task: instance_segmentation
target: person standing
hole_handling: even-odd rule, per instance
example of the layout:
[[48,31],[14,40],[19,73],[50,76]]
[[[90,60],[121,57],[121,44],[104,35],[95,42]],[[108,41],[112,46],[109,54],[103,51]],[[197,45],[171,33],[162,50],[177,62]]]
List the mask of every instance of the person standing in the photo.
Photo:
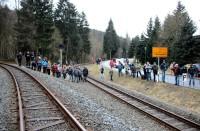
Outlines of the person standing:
[[37,69],[40,73],[41,72],[42,64],[42,60],[40,56],[38,56],[37,65]]
[[61,77],[62,68],[60,62],[59,64],[58,62],[57,67],[56,77],[59,78]]
[[191,64],[188,70],[189,80],[189,85],[190,87],[192,83],[194,87],[195,85],[195,81],[194,76],[196,72],[196,68]]
[[83,69],[83,80],[86,82],[88,74],[88,70],[85,66]]
[[124,68],[123,64],[119,61],[119,65],[117,66],[118,70],[118,75],[119,77],[122,76],[122,69]]
[[52,62],[48,61],[47,74],[50,75],[51,73],[51,63]]
[[35,54],[33,50],[30,55],[31,59],[31,61],[34,61],[35,59]]
[[146,62],[143,67],[143,69],[144,75],[140,77],[144,80],[147,79],[146,64]]
[[129,66],[126,62],[125,65],[124,65],[126,77],[129,75]]
[[175,64],[174,69],[175,81],[175,85],[178,85],[179,87],[179,81],[180,69],[178,64]]
[[151,80],[151,72],[152,68],[149,62],[148,61],[145,68],[146,72],[146,75],[147,81]]
[[32,70],[36,70],[36,60],[35,60],[31,62],[31,68]]
[[25,53],[26,63],[26,67],[30,68],[31,55],[29,51],[27,51],[26,55]]
[[158,73],[158,67],[156,63],[154,61],[153,67],[152,65],[153,75],[154,82],[156,82],[156,78]]
[[111,59],[109,64],[111,69],[112,68],[115,66],[114,60],[112,59]]
[[100,67],[100,79],[103,80],[104,78],[104,68],[102,64]]
[[62,75],[64,80],[66,77],[66,75],[67,71],[66,73],[67,67],[64,63],[64,65],[62,65]]
[[160,68],[162,72],[162,81],[165,82],[165,73],[167,69],[167,66],[164,59],[162,63],[160,66]]
[[43,73],[46,73],[47,72],[48,62],[46,57],[44,57],[44,59],[42,61]]
[[111,67],[109,73],[111,82],[112,80],[113,82],[113,68]]
[[58,67],[56,63],[55,62],[52,66],[52,73],[54,77],[56,77],[56,73],[58,69]]
[[17,57],[18,65],[21,66],[22,58],[22,53],[20,51],[17,55]]
[[136,63],[136,67],[135,67],[137,79],[138,78],[140,74],[140,77],[142,77],[141,74],[141,70],[140,72],[141,68],[141,65],[138,63]]
[[136,70],[135,65],[133,64],[130,65],[131,75],[134,79],[135,78]]
[[172,62],[170,65],[170,69],[171,75],[173,74],[174,76],[173,72],[174,74],[173,68],[174,70],[175,62]]

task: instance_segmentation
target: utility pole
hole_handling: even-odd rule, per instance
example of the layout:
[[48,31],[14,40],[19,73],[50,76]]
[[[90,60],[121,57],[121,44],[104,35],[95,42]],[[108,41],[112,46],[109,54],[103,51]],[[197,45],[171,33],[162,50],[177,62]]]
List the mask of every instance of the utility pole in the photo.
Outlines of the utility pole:
[[60,49],[60,64],[62,68],[62,53],[63,49]]
[[111,58],[111,49],[110,51],[110,60]]
[[60,56],[60,64],[62,68],[62,54],[64,47],[64,45],[63,44],[59,44]]
[[145,51],[145,63],[146,61],[146,54],[147,56],[146,52],[147,48],[146,46],[144,47]]

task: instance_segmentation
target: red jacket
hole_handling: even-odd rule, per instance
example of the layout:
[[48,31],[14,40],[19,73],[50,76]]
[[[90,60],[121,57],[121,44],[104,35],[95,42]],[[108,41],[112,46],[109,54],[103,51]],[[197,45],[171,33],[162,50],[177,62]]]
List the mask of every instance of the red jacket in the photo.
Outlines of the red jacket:
[[110,60],[110,66],[112,69],[115,65],[115,64],[113,60]]

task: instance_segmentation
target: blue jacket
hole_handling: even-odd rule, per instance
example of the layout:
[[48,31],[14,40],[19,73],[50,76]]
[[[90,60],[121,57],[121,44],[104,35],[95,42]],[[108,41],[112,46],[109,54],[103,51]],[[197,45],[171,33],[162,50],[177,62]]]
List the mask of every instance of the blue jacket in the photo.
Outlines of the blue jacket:
[[37,66],[42,66],[42,60],[40,60],[37,62]]
[[42,60],[42,63],[41,63],[43,67],[47,67],[48,66],[48,62],[46,60]]
[[117,67],[120,72],[124,67],[122,64],[119,64]]

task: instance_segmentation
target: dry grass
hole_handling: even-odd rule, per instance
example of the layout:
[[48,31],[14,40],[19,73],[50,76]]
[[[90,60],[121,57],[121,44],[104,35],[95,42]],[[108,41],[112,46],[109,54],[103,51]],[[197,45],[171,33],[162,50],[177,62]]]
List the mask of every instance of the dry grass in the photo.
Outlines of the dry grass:
[[[137,91],[146,95],[153,97],[169,104],[171,104],[187,110],[192,112],[200,114],[200,90],[193,89],[187,88],[182,87],[182,88],[176,86],[171,84],[161,83],[147,82],[147,81],[136,78],[126,77],[124,76],[119,78],[117,72],[115,72],[114,75],[113,79],[114,81],[113,82],[124,86],[124,88],[128,88],[128,89]],[[97,65],[89,65],[88,67],[90,75],[97,78],[99,77],[99,69]],[[109,73],[108,69],[105,69],[104,78],[105,80],[109,80]]]

